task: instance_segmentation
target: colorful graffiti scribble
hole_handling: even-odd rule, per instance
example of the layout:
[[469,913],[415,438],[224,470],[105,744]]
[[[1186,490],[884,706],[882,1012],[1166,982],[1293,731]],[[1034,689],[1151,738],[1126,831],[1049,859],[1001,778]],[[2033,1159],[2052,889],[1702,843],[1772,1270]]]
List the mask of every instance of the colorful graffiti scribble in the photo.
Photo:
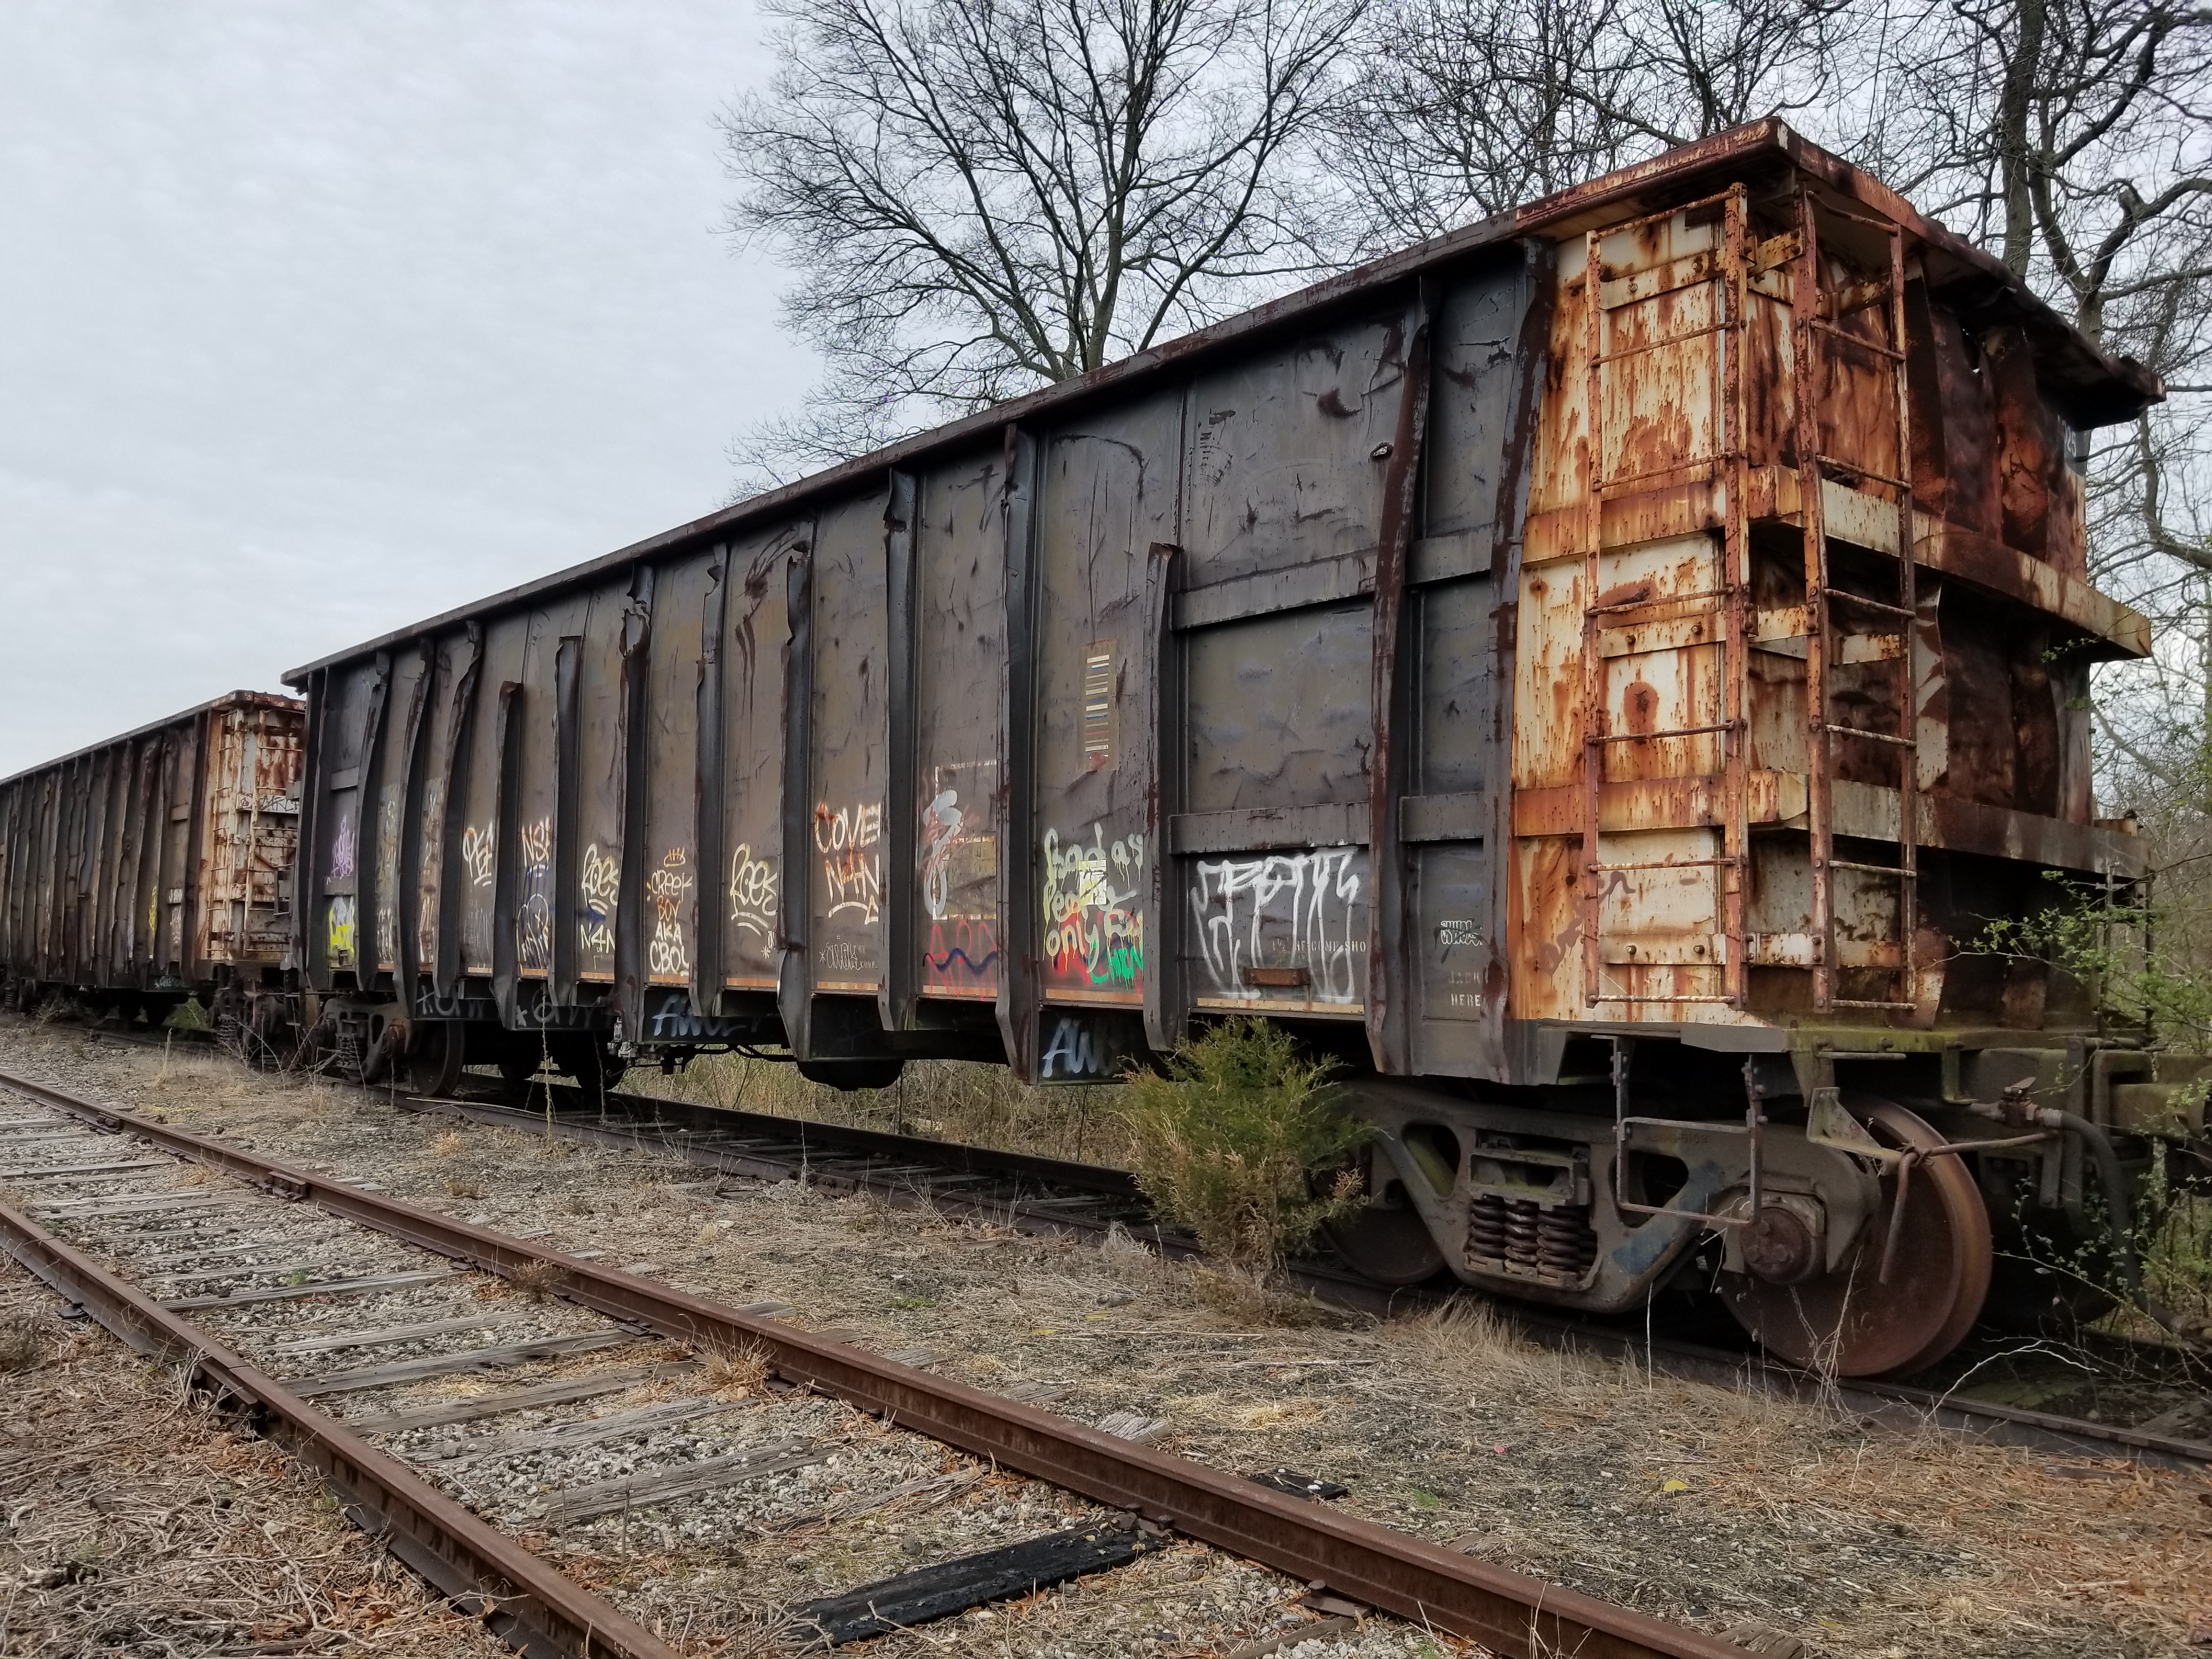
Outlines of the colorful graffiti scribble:
[[329,963],[335,967],[353,965],[356,948],[356,900],[351,895],[337,895],[329,898],[326,924],[326,946]]
[[1062,845],[1055,830],[1046,831],[1042,850],[1043,952],[1051,977],[1095,989],[1130,990],[1141,988],[1146,962],[1145,925],[1139,898],[1145,837],[1134,833],[1107,842],[1101,825],[1094,824],[1091,844],[1077,840]]
[[959,805],[956,789],[940,789],[924,809],[921,827],[921,859],[923,899],[932,922],[924,955],[923,990],[930,994],[986,999],[996,995],[999,957],[995,915],[980,912],[975,900],[991,873],[996,838],[978,831]]

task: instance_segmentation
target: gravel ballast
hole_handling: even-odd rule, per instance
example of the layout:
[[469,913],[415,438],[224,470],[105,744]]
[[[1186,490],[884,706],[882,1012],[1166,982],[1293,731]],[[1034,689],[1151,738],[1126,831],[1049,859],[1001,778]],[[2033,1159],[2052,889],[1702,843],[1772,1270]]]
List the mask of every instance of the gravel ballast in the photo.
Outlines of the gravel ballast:
[[[793,1182],[715,1181],[692,1164],[407,1110],[368,1091],[247,1072],[216,1055],[164,1055],[11,1018],[0,1024],[0,1066],[505,1231],[533,1236],[727,1303],[787,1302],[793,1319],[902,1357],[922,1350],[942,1372],[1095,1423],[1116,1413],[1164,1419],[1163,1448],[1241,1473],[1286,1467],[1347,1485],[1343,1509],[1567,1586],[1711,1630],[1764,1626],[1802,1638],[1815,1656],[2178,1655],[2212,1621],[2212,1484],[2200,1479],[1869,1426],[1846,1416],[1527,1346],[1472,1299],[1441,1315],[1385,1325],[1295,1309],[1226,1277],[1162,1263],[1133,1242],[1036,1239],[863,1196],[840,1200]],[[785,1608],[877,1578],[1095,1517],[1079,1500],[964,1461],[829,1400],[777,1400],[638,1437],[487,1460],[468,1441],[633,1411],[705,1386],[684,1379],[466,1426],[415,1431],[398,1449],[461,1448],[421,1466],[635,1615],[696,1651],[772,1651]],[[867,1650],[1023,1655],[1224,1654],[1313,1618],[1281,1577],[1180,1543],[1112,1571]],[[796,1437],[814,1442],[824,1459],[747,1483],[580,1522],[548,1521],[545,1492]],[[467,1281],[440,1281],[365,1310],[278,1302],[228,1310],[227,1330],[295,1341],[322,1326],[464,1317]],[[644,1346],[482,1378],[446,1379],[333,1407],[387,1413],[653,1357]],[[1310,1658],[1467,1650],[1395,1620],[1372,1620],[1346,1640],[1282,1649]],[[401,1272],[422,1258],[392,1244],[319,1255],[304,1232],[286,1243],[319,1272]],[[591,1317],[551,1301],[507,1310],[529,1322],[441,1344],[507,1340],[508,1331],[588,1329]],[[198,1277],[161,1281],[181,1296],[272,1282],[264,1276]],[[227,1212],[161,1229],[213,1239]],[[889,1495],[882,1505],[840,1521],[821,1517]]]

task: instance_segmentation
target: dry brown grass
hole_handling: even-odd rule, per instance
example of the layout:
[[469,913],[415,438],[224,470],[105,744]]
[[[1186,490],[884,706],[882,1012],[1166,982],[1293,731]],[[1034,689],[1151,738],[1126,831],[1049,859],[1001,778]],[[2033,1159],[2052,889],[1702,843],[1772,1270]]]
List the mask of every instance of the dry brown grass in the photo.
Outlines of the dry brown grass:
[[732,1055],[702,1056],[675,1078],[638,1073],[625,1080],[627,1089],[722,1107],[1113,1164],[1126,1164],[1129,1135],[1113,1109],[1123,1092],[1118,1086],[1082,1085],[1038,1088],[1020,1085],[1002,1066],[947,1060],[911,1062],[891,1089],[842,1093],[799,1077],[792,1066]]
[[532,1260],[520,1264],[507,1274],[507,1283],[517,1291],[534,1303],[542,1303],[556,1291],[566,1283],[566,1273],[556,1263],[541,1260]]
[[749,1343],[731,1349],[708,1349],[702,1354],[701,1377],[708,1390],[726,1398],[744,1398],[763,1392],[772,1369],[772,1356],[764,1344]]
[[[2187,1643],[2191,1629],[2211,1633],[2212,1485],[2175,1479],[2124,1462],[2057,1464],[2046,1455],[1940,1433],[1870,1432],[1848,1413],[1748,1391],[1718,1390],[1530,1343],[1482,1305],[1467,1304],[1382,1332],[1405,1360],[1392,1368],[1407,1376],[1459,1375],[1478,1403],[1519,1402],[1572,1458],[1580,1437],[1606,1442],[1605,1462],[1636,1472],[1640,1491],[1787,1534],[1810,1528],[1839,1539],[1872,1528],[1942,1542],[1976,1561],[1977,1570],[1906,1597],[1869,1597],[1848,1632],[1798,1632],[1837,1651],[1886,1656],[1988,1650],[1994,1641],[2017,1653],[2077,1652],[2082,1618],[2093,1610],[2140,1644]],[[1567,1509],[1545,1518],[1541,1557],[1601,1561],[1620,1543],[1617,1515]]]
[[1191,1262],[1184,1265],[1183,1275],[1190,1291],[1202,1305],[1224,1319],[1237,1324],[1302,1328],[1341,1324],[1342,1316],[1304,1293],[1284,1291],[1259,1273],[1241,1267]]
[[470,1145],[467,1138],[459,1133],[448,1130],[441,1133],[431,1141],[431,1151],[442,1157],[451,1157],[465,1152]]
[[[1055,1408],[1091,1422],[1112,1409],[1165,1413],[1189,1451],[1224,1468],[1296,1468],[1353,1485],[1345,1509],[1437,1540],[1474,1534],[1496,1540],[1485,1559],[1714,1630],[1749,1618],[1805,1636],[1820,1658],[2070,1659],[2182,1655],[2192,1623],[2212,1622],[2212,1512],[2204,1480],[1865,1425],[1845,1413],[1647,1376],[1632,1367],[1536,1348],[1480,1310],[1419,1322],[1285,1331],[1207,1307],[1187,1271],[1118,1233],[1098,1247],[930,1221],[856,1231],[849,1203],[794,1183],[734,1183],[721,1200],[675,1192],[650,1211],[630,1201],[641,1176],[688,1182],[693,1174],[643,1155],[578,1146],[556,1167],[473,1127],[495,1224],[516,1231],[553,1224],[565,1245],[600,1248],[611,1260],[683,1261],[684,1287],[732,1304],[783,1298],[811,1323],[852,1326],[882,1352],[921,1344],[943,1353],[945,1373],[1000,1390],[1026,1383],[1057,1389]],[[296,1082],[270,1077],[219,1121],[280,1156],[378,1178],[400,1196],[434,1194],[456,1167],[430,1152],[434,1126],[343,1093],[315,1109]],[[0,1051],[25,1062],[51,1055],[64,1085],[87,1088],[92,1067],[43,1035],[0,1019]],[[98,1083],[128,1103],[160,1056],[136,1052],[100,1056]],[[680,1624],[701,1592],[680,1573],[640,1594]],[[693,1243],[712,1224],[711,1252]]]
[[[0,1407],[0,1654],[33,1656],[342,1652],[405,1659],[490,1659],[507,1651],[479,1622],[453,1610],[352,1525],[300,1465],[180,1396],[175,1370],[148,1364],[101,1331],[81,1322],[57,1340],[35,1339],[27,1364],[10,1370]],[[36,1332],[50,1297],[8,1263],[0,1263],[0,1351],[9,1332]]]
[[15,1317],[0,1326],[0,1374],[14,1375],[30,1370],[39,1363],[44,1351],[45,1340],[40,1324],[34,1317]]

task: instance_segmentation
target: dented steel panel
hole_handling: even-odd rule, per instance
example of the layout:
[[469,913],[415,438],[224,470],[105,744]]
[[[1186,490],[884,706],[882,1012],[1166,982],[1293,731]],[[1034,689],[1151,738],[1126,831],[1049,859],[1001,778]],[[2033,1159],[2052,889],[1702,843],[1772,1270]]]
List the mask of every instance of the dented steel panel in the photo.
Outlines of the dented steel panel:
[[[409,999],[414,1012],[671,1042],[784,1041],[811,1065],[980,1054],[1049,1081],[1106,1077],[1208,1016],[1247,1010],[1294,1021],[1386,1073],[1552,1082],[1565,1031],[1641,1028],[1755,1049],[1842,1024],[1903,1030],[2057,1018],[2057,1005],[1950,962],[1976,918],[2030,902],[2045,867],[2130,876],[2136,842],[2092,818],[2082,696],[2089,662],[2148,650],[2142,618],[2088,589],[2071,430],[2127,416],[2159,392],[2154,377],[2099,356],[1987,260],[1865,176],[1763,122],[1548,199],[1194,336],[302,671],[317,714],[301,950],[318,989]],[[103,824],[167,787],[150,757],[141,780],[94,791]],[[41,890],[0,925],[62,939],[64,910]],[[42,819],[11,798],[4,846],[34,846]]]
[[221,984],[257,985],[282,973],[293,944],[290,882],[298,831],[304,706],[292,698],[242,691],[0,782],[0,971],[15,981],[101,996],[209,991]]

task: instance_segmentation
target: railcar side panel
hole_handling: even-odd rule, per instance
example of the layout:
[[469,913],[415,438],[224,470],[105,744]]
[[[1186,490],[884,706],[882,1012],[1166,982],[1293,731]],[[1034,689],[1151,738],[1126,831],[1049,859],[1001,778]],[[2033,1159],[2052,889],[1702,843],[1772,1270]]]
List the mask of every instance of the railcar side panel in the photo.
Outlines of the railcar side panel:
[[[918,479],[912,555],[912,799],[898,805],[915,825],[914,868],[894,880],[887,902],[909,906],[915,951],[913,1019],[929,1024],[974,1024],[973,1010],[995,1005],[1002,979],[1000,843],[1005,832],[1004,718],[1007,605],[1004,539],[1006,460],[1000,446],[931,469]],[[894,1030],[905,1020],[892,1008]]]

